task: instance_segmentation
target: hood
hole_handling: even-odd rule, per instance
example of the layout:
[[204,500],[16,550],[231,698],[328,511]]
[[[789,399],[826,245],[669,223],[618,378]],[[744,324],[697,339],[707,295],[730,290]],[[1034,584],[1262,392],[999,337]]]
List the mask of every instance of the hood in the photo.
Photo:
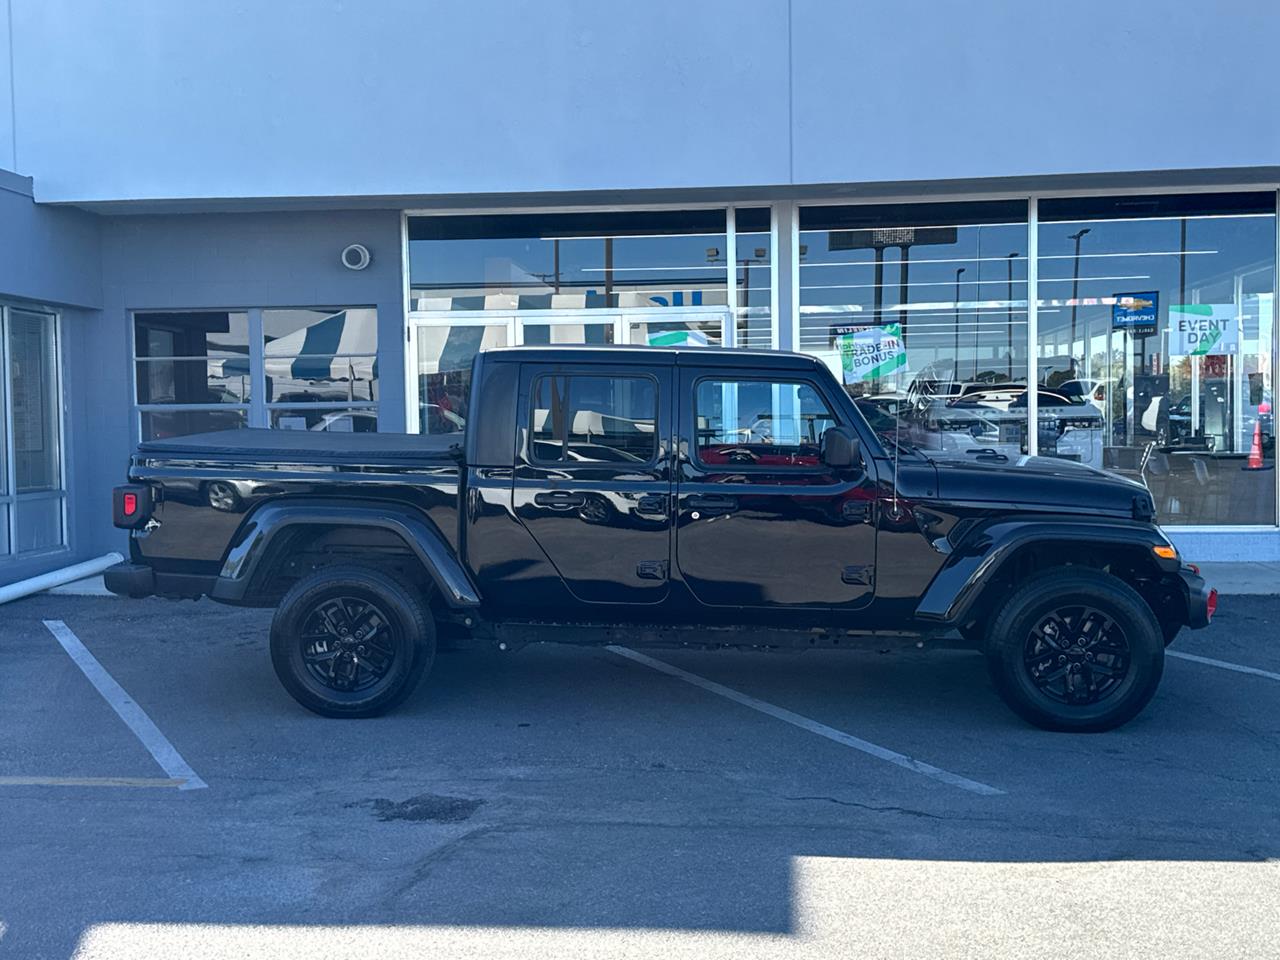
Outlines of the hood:
[[1151,496],[1143,484],[1088,466],[1059,458],[1022,456],[1001,459],[934,452],[929,454],[937,469],[940,496],[943,500],[986,503],[1075,512],[1106,513],[1135,518],[1150,511]]

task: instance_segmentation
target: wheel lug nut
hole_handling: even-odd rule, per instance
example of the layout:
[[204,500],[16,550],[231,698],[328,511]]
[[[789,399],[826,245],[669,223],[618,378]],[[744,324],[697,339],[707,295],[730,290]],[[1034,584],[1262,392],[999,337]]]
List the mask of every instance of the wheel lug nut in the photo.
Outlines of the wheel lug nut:
[[1060,664],[1066,664],[1068,657],[1064,654],[1065,655],[1060,655],[1058,659]]

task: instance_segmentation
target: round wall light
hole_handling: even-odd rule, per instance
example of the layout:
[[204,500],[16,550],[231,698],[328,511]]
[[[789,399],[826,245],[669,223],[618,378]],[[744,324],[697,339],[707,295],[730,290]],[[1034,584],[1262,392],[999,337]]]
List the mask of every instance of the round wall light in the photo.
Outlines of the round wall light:
[[363,244],[353,243],[343,249],[341,255],[342,264],[348,269],[358,271],[367,268],[371,262],[371,253]]

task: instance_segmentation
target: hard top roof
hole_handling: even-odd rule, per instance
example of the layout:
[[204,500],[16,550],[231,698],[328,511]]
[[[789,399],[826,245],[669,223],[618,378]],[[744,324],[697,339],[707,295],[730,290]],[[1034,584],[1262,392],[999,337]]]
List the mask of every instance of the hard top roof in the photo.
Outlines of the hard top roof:
[[664,364],[727,367],[765,367],[773,369],[812,371],[815,366],[824,366],[818,359],[804,354],[773,350],[755,350],[715,347],[654,347],[638,345],[596,346],[558,345],[508,347],[483,351],[485,361],[508,361],[554,363],[645,364]]

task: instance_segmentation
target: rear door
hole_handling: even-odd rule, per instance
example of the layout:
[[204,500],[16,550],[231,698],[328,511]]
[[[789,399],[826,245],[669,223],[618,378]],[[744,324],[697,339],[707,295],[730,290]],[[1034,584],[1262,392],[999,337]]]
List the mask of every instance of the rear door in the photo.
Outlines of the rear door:
[[672,497],[671,438],[673,431],[671,366],[657,363],[649,365],[523,364],[518,446],[513,484],[514,511],[560,575],[569,591],[584,603],[655,604],[667,597],[671,556]]
[[758,374],[711,368],[680,368],[680,433],[683,449],[678,463],[677,558],[681,576],[699,602],[712,606],[781,608],[854,609],[872,600],[874,587],[876,487],[866,467],[834,469],[821,462],[822,433],[831,426],[851,426],[846,407],[836,402],[822,378],[802,371]]

